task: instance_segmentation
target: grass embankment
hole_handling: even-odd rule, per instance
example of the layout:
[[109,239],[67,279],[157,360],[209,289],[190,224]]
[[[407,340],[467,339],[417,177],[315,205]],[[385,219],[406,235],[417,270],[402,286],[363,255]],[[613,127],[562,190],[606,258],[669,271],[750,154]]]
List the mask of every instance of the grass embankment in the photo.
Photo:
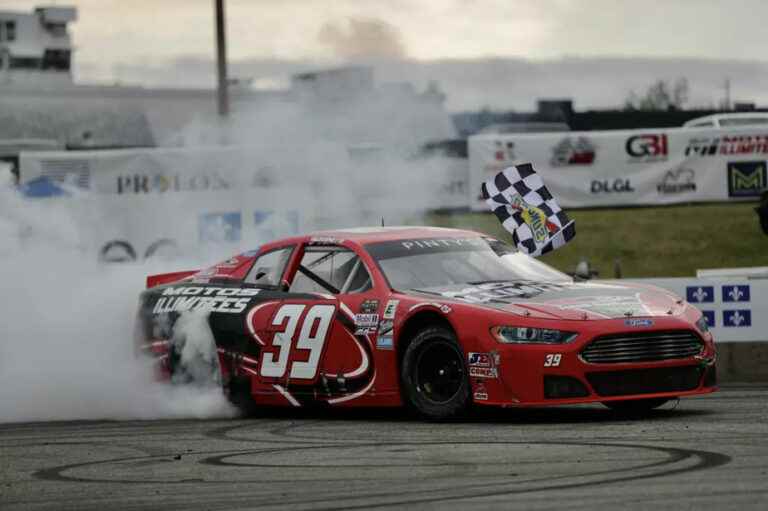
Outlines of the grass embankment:
[[[753,203],[733,204],[712,204],[641,208],[569,210],[568,215],[576,221],[577,236],[563,248],[543,256],[541,260],[563,271],[571,272],[582,258],[586,258],[594,270],[598,269],[600,278],[613,278],[615,260],[619,261],[623,278],[695,276],[696,269],[725,267],[768,266],[768,236],[761,231]],[[501,226],[495,216],[489,213],[468,213],[452,215],[434,214],[428,220],[431,225],[477,230],[511,242],[511,237]]]

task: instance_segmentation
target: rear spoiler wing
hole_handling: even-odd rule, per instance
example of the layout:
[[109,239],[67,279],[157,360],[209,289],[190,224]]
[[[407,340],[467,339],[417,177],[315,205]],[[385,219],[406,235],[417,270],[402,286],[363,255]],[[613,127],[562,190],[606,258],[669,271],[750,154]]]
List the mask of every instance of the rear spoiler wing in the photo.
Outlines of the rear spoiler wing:
[[151,275],[147,276],[146,283],[146,289],[161,285],[176,282],[192,275],[196,274],[199,270],[193,270],[189,271],[183,271]]

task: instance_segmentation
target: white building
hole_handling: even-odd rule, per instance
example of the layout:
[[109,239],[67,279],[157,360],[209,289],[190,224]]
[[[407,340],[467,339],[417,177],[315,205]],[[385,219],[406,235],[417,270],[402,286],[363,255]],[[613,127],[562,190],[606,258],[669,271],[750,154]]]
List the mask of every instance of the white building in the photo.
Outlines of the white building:
[[72,84],[71,64],[72,60],[72,46],[67,24],[77,19],[77,10],[72,7],[55,7],[38,7],[31,14],[11,11],[0,11],[0,83],[35,84]]

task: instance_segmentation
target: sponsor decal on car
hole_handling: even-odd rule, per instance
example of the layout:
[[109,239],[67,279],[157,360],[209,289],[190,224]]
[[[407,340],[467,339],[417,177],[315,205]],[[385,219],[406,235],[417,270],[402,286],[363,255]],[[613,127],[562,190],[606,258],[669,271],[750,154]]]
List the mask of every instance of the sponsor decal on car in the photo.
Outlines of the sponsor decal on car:
[[468,365],[471,367],[492,367],[492,361],[491,354],[485,353],[470,352],[468,355]]
[[485,386],[481,383],[477,383],[474,390],[473,396],[474,400],[479,401],[484,401],[488,400],[488,395]]
[[666,134],[641,134],[629,137],[625,144],[626,151],[629,156],[629,163],[639,162],[646,163],[666,160],[668,155],[668,140]]
[[764,190],[768,189],[768,179],[765,161],[744,161],[740,162],[729,162],[727,168],[728,192],[730,197],[759,197]]
[[553,149],[553,154],[550,162],[552,166],[560,166],[589,165],[593,164],[596,158],[596,150],[594,144],[586,137],[581,136],[575,140],[571,137],[567,137],[561,140]]
[[373,314],[377,313],[379,305],[379,301],[375,299],[370,299],[363,301],[360,307],[360,314]]
[[559,367],[562,359],[562,354],[558,353],[552,354],[546,354],[545,357],[543,367]]
[[625,326],[632,327],[649,327],[653,326],[654,322],[652,319],[626,319],[624,322]]
[[517,298],[532,298],[548,290],[559,290],[562,286],[547,283],[535,284],[511,283],[488,283],[464,288],[458,291],[446,291],[440,294],[445,297],[459,300],[471,303],[485,303],[493,301],[506,301]]
[[494,359],[492,353],[485,353],[471,352],[467,354],[468,360],[469,375],[472,377],[481,378],[498,378],[498,371],[496,367],[494,367]]
[[392,331],[393,329],[394,324],[393,320],[384,320],[379,324],[378,331],[379,335],[383,335],[388,333]]
[[384,335],[378,337],[376,341],[376,345],[377,349],[387,350],[391,350],[394,346],[393,339],[393,335]]
[[192,311],[207,312],[230,313],[239,313],[245,310],[250,300],[249,298],[209,297],[160,297],[153,308],[153,314],[160,314],[172,312],[183,312]]
[[174,286],[163,289],[162,296],[214,296],[231,297],[235,296],[244,297],[251,297],[256,296],[260,293],[260,289],[250,288],[224,287],[198,286]]
[[565,310],[578,310],[596,313],[609,317],[618,317],[626,315],[635,316],[644,316],[649,315],[649,310],[638,296],[613,296],[607,295],[585,298],[579,298],[563,300],[557,300],[551,303]]
[[492,367],[493,363],[492,362],[491,353],[479,353],[469,352],[467,355],[467,362],[470,367]]
[[400,300],[392,299],[387,302],[383,314],[383,319],[388,320],[394,320],[396,315],[397,308],[400,302]]
[[171,287],[164,289],[162,294],[158,299],[153,308],[153,314],[162,314],[172,312],[182,312],[193,311],[227,313],[240,313],[246,309],[252,297],[258,295],[260,290],[254,289],[193,286],[189,287]]
[[362,335],[376,332],[379,325],[379,314],[356,314],[354,318],[356,329],[355,335]]
[[481,238],[450,238],[440,239],[436,238],[434,239],[418,239],[402,241],[401,246],[407,250],[441,248],[468,247],[466,246],[474,247],[478,246],[483,247],[488,244]]
[[685,167],[681,167],[667,171],[661,183],[657,183],[657,192],[660,194],[678,194],[688,192],[695,192],[697,188],[695,180],[695,170]]
[[469,373],[470,377],[494,379],[498,378],[498,373],[496,368],[474,367],[469,367]]
[[323,236],[318,236],[310,238],[309,243],[313,245],[318,244],[326,245],[324,244],[338,244],[342,242],[342,240],[333,237]]

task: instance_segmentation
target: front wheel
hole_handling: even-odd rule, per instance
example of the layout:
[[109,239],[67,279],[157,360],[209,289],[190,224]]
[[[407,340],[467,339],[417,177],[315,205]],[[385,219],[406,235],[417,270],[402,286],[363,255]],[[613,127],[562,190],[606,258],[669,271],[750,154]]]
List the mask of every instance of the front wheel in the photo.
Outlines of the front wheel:
[[407,348],[403,358],[401,382],[406,402],[422,416],[432,420],[443,420],[458,416],[466,410],[471,402],[470,389],[463,353],[453,332],[443,327],[430,327],[420,331]]
[[670,400],[666,398],[657,398],[653,399],[644,399],[620,401],[609,401],[601,403],[605,406],[613,410],[632,414],[648,412],[661,406]]

